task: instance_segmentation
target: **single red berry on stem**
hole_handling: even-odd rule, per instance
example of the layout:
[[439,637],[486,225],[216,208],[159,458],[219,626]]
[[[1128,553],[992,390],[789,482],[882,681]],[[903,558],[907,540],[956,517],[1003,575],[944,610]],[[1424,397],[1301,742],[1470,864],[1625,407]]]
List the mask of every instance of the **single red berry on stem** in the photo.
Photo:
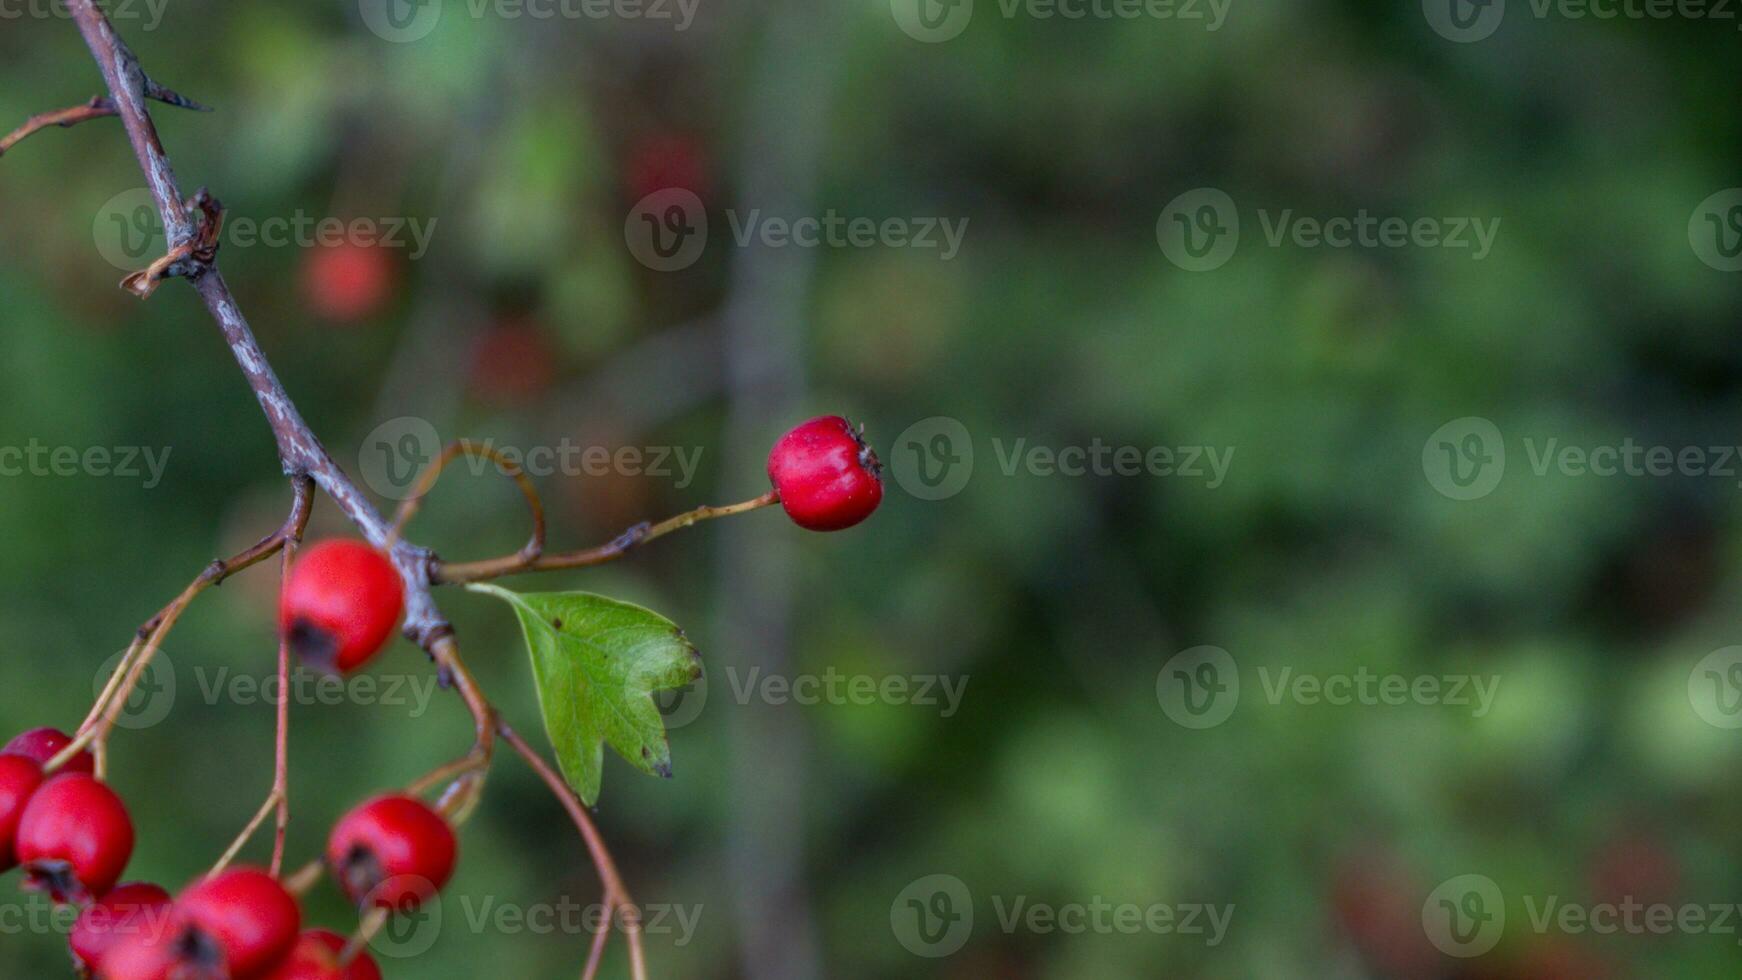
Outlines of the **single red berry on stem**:
[[134,829],[124,803],[111,789],[88,774],[70,773],[53,776],[38,788],[26,806],[17,830],[16,857],[27,871],[26,889],[46,891],[57,902],[84,902],[113,888],[127,865],[134,846]]
[[150,938],[166,937],[171,927],[171,897],[162,887],[147,883],[126,883],[118,886],[82,911],[69,934],[69,946],[75,958],[89,970],[95,970],[111,952],[133,936],[142,934]]
[[0,873],[17,866],[15,844],[18,828],[26,806],[44,779],[39,764],[24,756],[0,755]]
[[385,795],[365,802],[343,817],[332,831],[327,848],[327,860],[337,882],[353,902],[405,912],[430,898],[444,886],[452,874],[457,856],[457,842],[449,822],[423,801],[404,795]]
[[366,951],[360,951],[348,965],[340,965],[340,956],[348,941],[338,934],[325,930],[309,930],[302,933],[289,956],[275,969],[264,976],[261,980],[382,980],[382,971]]
[[280,630],[291,646],[306,661],[343,674],[359,668],[383,647],[391,635],[403,611],[403,585],[398,573],[386,556],[362,541],[340,539],[321,542],[306,549],[297,557],[284,588],[280,606]]
[[846,419],[838,416],[826,416],[807,421],[778,439],[769,456],[767,471],[784,509],[795,523],[809,530],[830,531],[848,528],[866,519],[879,505],[883,495],[881,466],[873,450]]
[[274,965],[289,952],[296,941],[302,918],[296,899],[271,875],[255,868],[235,867],[191,885],[175,901],[176,915],[187,924],[175,940],[178,957],[199,963],[209,963],[216,952],[231,978],[252,977]]
[[[23,732],[16,736],[0,749],[0,754],[20,755],[34,760],[40,765],[45,765],[73,741],[72,737],[57,729],[42,727]],[[94,758],[87,749],[76,754],[58,772],[79,772],[89,774],[94,773]]]

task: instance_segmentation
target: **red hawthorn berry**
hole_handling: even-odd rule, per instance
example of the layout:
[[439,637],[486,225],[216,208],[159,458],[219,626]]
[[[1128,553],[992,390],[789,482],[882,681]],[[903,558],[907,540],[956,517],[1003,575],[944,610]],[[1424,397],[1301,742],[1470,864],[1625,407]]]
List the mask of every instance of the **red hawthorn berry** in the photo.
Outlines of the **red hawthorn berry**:
[[309,249],[302,272],[302,284],[306,302],[317,314],[333,322],[351,324],[367,319],[380,311],[392,296],[398,271],[390,250],[381,246],[342,242]]
[[105,952],[93,971],[95,980],[225,980],[219,964],[202,964],[183,955],[171,936],[155,934],[152,930],[142,930],[118,937],[114,946]]
[[123,801],[108,787],[86,773],[56,774],[39,787],[26,806],[17,830],[16,857],[27,871],[26,889],[48,892],[56,902],[83,902],[112,890],[129,861],[135,841],[133,826]]
[[337,823],[330,837],[326,855],[335,880],[354,903],[407,911],[428,900],[446,884],[454,869],[457,853],[457,841],[449,822],[423,801],[404,795],[385,795],[360,804]]
[[344,674],[357,669],[382,648],[392,634],[403,608],[403,586],[397,571],[385,555],[361,541],[343,539],[320,542],[299,554],[293,565],[280,602],[280,632],[303,660]]
[[0,755],[0,872],[8,871],[18,863],[14,846],[20,822],[26,806],[44,779],[40,767],[31,759],[16,755]]
[[804,423],[780,438],[769,454],[767,472],[786,512],[801,527],[819,532],[848,528],[864,520],[879,506],[883,493],[880,464],[873,450],[845,418],[827,415]]
[[175,901],[176,916],[185,924],[175,940],[176,956],[205,967],[214,962],[221,964],[231,978],[253,977],[274,965],[289,952],[297,940],[302,918],[296,899],[271,875],[255,868],[235,867],[191,885]]
[[326,930],[309,930],[302,933],[289,956],[272,971],[264,976],[261,980],[382,980],[382,971],[366,951],[360,951],[348,966],[340,966],[339,957],[348,942],[344,937]]
[[[0,748],[0,754],[20,755],[34,760],[40,765],[45,765],[73,741],[72,737],[55,728],[43,727],[21,733]],[[73,757],[57,772],[77,772],[89,774],[94,773],[94,756],[86,749]]]
[[118,886],[82,911],[69,934],[69,945],[75,959],[89,970],[95,970],[108,955],[132,936],[142,934],[149,939],[160,939],[170,934],[171,900],[168,892],[153,883],[126,883]]

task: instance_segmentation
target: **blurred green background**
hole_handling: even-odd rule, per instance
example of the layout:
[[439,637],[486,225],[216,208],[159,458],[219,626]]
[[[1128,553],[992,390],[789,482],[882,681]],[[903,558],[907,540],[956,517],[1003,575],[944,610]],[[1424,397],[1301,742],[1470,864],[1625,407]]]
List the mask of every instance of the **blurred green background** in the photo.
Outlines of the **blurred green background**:
[[[541,476],[558,547],[600,543],[636,521],[758,494],[765,449],[791,422],[836,411],[862,423],[891,466],[886,505],[861,529],[812,536],[769,511],[687,531],[607,568],[510,581],[519,589],[592,589],[641,602],[681,622],[706,656],[708,685],[671,704],[676,778],[655,781],[608,757],[598,819],[637,898],[668,916],[647,944],[655,977],[1714,977],[1742,963],[1736,925],[1606,930],[1538,922],[1543,905],[1734,908],[1742,899],[1742,730],[1735,729],[1742,466],[1718,451],[1742,441],[1742,291],[1726,257],[1740,184],[1735,21],[1718,17],[1582,18],[1516,1],[1489,35],[1448,37],[1435,5],[1234,0],[1216,25],[1182,16],[1064,18],[984,0],[968,10],[885,3],[753,3],[565,8],[549,19],[477,2],[240,4],[115,4],[117,26],[156,78],[218,111],[153,110],[186,191],[209,185],[235,228],[297,218],[419,222],[427,249],[226,242],[220,262],[279,373],[335,456],[354,474],[412,421],[522,451],[565,446],[674,448],[699,460],[692,481],[631,466]],[[132,237],[140,174],[114,119],[36,135],[0,159],[0,447],[146,447],[167,461],[160,476],[38,470],[0,477],[0,732],[79,723],[108,658],[206,563],[275,528],[289,501],[267,429],[206,312],[179,282],[140,304],[114,284],[150,258]],[[272,673],[274,574],[263,567],[202,598],[166,643],[168,676],[111,744],[111,778],[133,806],[142,839],[129,876],[177,885],[210,865],[268,791],[272,708],[229,682]],[[511,756],[498,763],[435,927],[377,951],[388,977],[574,976],[589,936],[496,916],[597,901],[597,877],[559,807]],[[307,860],[345,806],[464,751],[469,723],[454,696],[414,697],[428,664],[403,641],[378,661],[379,691],[294,705],[292,862]],[[100,79],[70,22],[22,2],[0,21],[0,128],[97,93]],[[492,600],[449,589],[439,595],[486,690],[543,747],[526,656],[510,613]],[[505,481],[450,475],[411,533],[450,558],[516,548],[525,515]],[[746,220],[840,215],[967,222],[957,255],[894,240],[802,247],[738,235]],[[1005,458],[1023,447],[1209,447],[1232,461],[1220,482],[1180,472],[1067,476]],[[1000,921],[1017,904],[1233,909],[1220,940],[1168,929],[1063,931]],[[1493,247],[1316,245],[1272,226],[1362,215],[1488,224]],[[1336,705],[1274,688],[1282,670],[1313,677],[1479,678],[1499,686],[1487,711],[1433,697]],[[13,876],[0,884],[0,976],[64,976],[64,943]],[[1504,895],[1505,924],[1477,956],[1447,956],[1436,888],[1480,874]],[[1242,688],[1220,724],[1181,724],[1171,658],[1205,644],[1226,651]],[[1606,477],[1538,459],[1547,447],[1625,445],[1707,451],[1703,466]],[[651,269],[635,234],[665,220],[676,187],[706,208],[706,245],[683,269]],[[1238,248],[1211,269],[1162,245],[1201,213],[1199,187],[1223,191],[1239,216]],[[763,680],[912,677],[937,694],[790,703]],[[1508,453],[1502,477],[1474,493],[1434,468],[1477,463],[1465,435],[1492,431]],[[934,874],[961,882],[973,925],[942,940],[914,909],[966,913]],[[310,921],[343,929],[349,916],[326,886],[309,904]],[[323,501],[314,534],[346,533]],[[627,975],[620,941],[606,975]]]

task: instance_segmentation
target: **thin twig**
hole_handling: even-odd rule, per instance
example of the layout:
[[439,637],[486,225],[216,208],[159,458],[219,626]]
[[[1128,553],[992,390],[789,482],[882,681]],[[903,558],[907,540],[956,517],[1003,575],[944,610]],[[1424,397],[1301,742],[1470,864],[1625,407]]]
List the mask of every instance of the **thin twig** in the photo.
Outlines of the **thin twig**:
[[647,975],[642,943],[640,912],[626,888],[607,846],[587,812],[586,807],[558,773],[505,722],[498,722],[501,738],[514,749],[546,784],[568,812],[581,834],[600,873],[608,905],[615,906],[622,916],[624,930],[630,950],[632,980],[646,980]]
[[705,521],[742,514],[778,503],[780,498],[774,490],[761,496],[731,505],[698,507],[655,524],[642,523],[630,528],[607,544],[586,549],[529,558],[519,555],[466,563],[435,563],[431,570],[431,580],[438,584],[457,584],[484,581],[515,574],[594,566],[620,558],[631,550],[673,532]]
[[45,129],[56,127],[67,128],[89,120],[117,115],[116,109],[108,99],[98,96],[83,105],[42,113],[31,117],[23,124],[4,137],[0,137],[0,157],[30,136]]
[[[105,96],[95,96],[87,102],[78,106],[42,113],[31,117],[19,127],[0,139],[0,157],[28,137],[48,128],[69,128],[80,123],[99,118],[113,117],[119,114],[113,102]],[[147,97],[175,106],[201,112],[210,112],[209,108],[147,79],[146,88]]]
[[449,464],[460,456],[485,459],[496,464],[500,471],[514,481],[528,505],[533,524],[532,533],[526,545],[506,560],[534,561],[542,555],[546,538],[546,520],[542,498],[521,466],[492,446],[462,439],[448,445],[422,473],[409,496],[403,501],[393,521],[390,538],[396,540],[411,519],[419,512],[426,497]]

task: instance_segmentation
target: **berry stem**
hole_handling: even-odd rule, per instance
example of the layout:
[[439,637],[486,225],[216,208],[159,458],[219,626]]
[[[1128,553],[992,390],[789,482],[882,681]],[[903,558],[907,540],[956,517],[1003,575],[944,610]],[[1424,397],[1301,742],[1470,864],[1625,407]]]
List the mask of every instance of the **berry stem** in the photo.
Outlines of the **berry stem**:
[[233,557],[212,561],[178,597],[142,625],[72,742],[44,766],[44,772],[54,772],[88,746],[98,757],[98,777],[103,777],[107,739],[129,698],[167,635],[186,608],[205,590],[279,552],[290,541],[301,537],[312,509],[312,485],[307,478],[293,479],[293,501],[290,514],[279,529]]
[[[520,755],[565,807],[580,833],[600,874],[605,891],[606,905],[620,912],[629,947],[632,980],[646,980],[647,974],[642,942],[640,912],[624,885],[613,858],[582,802],[560,775],[505,722],[499,722],[499,731],[503,740]],[[595,937],[595,948],[589,959],[588,977],[596,967],[594,960],[602,943]],[[608,932],[608,927],[601,925],[601,934]]]
[[446,445],[441,453],[420,475],[410,494],[402,503],[394,518],[389,535],[389,541],[397,540],[403,529],[421,508],[425,498],[450,463],[460,456],[486,459],[496,464],[500,472],[512,479],[528,503],[533,523],[533,531],[528,543],[514,555],[505,560],[534,561],[543,553],[546,536],[546,521],[542,499],[535,486],[519,465],[492,447],[464,439]]
[[515,574],[595,566],[615,560],[640,546],[673,532],[706,521],[743,514],[779,503],[779,495],[773,490],[755,498],[730,505],[699,507],[654,524],[642,523],[630,528],[605,545],[568,552],[527,557],[524,553],[495,559],[463,563],[434,563],[430,577],[437,584],[458,584],[485,581]]
[[[276,810],[281,800],[276,786],[242,831],[208,872],[205,877],[209,879],[221,874],[237,856],[246,844],[264,823],[268,816]],[[276,869],[273,872],[276,877]]]

